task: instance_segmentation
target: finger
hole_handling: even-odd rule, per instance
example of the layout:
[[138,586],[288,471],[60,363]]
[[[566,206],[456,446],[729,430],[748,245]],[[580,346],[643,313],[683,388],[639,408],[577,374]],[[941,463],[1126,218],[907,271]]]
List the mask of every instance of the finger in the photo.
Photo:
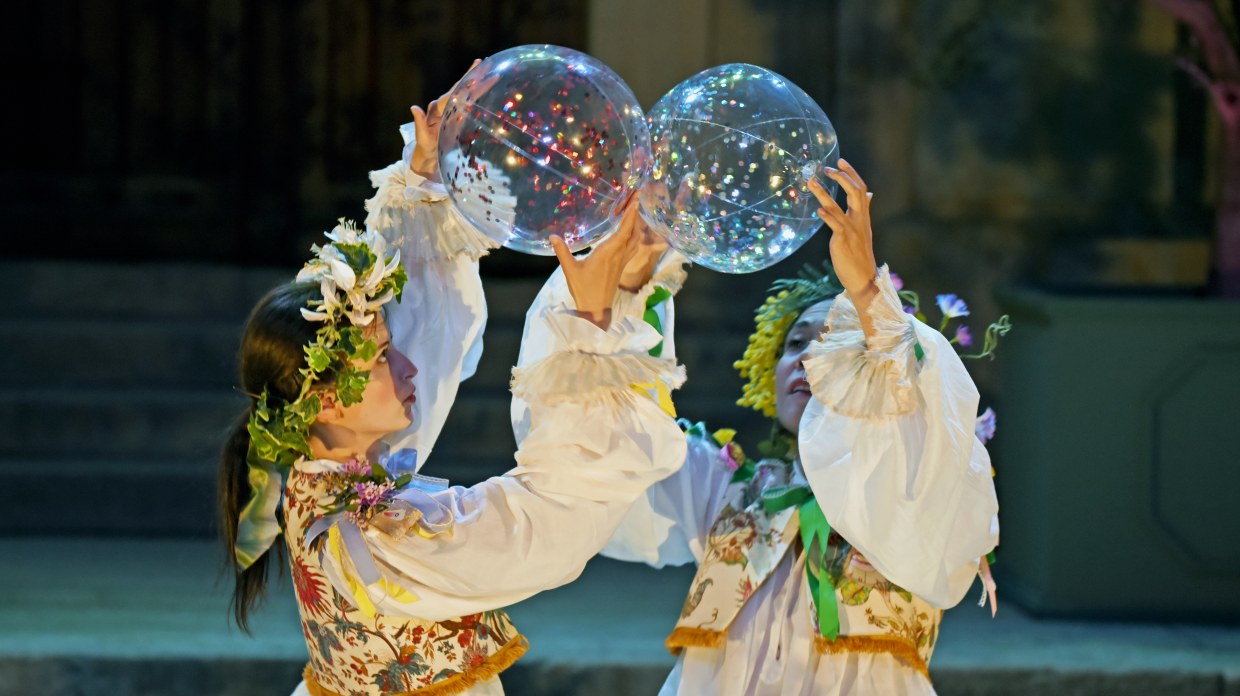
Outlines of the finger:
[[635,218],[635,207],[631,206],[625,212],[616,230],[596,248],[595,254],[600,260],[620,258],[627,260],[628,248],[634,236]]
[[819,218],[831,229],[833,233],[842,233],[845,227],[841,217],[833,214],[824,208],[821,208],[816,211]]
[[837,215],[842,218],[846,214],[844,210],[826,190],[823,186],[816,181],[811,181],[812,186],[816,186],[821,193],[820,196],[816,191],[815,195],[821,206],[833,215]]
[[851,177],[863,191],[868,191],[868,186],[851,163],[841,157],[838,161],[838,163]]
[[809,180],[807,186],[811,192],[822,206],[826,206],[828,202],[835,203],[829,191],[815,178]]
[[432,104],[432,108],[436,108],[441,112],[445,108],[447,100],[452,93],[456,91],[460,84],[471,71],[480,64],[481,59],[474,59],[470,66],[466,71],[454,84],[451,88]]
[[830,178],[840,184],[841,188],[845,191],[847,201],[850,208],[858,207],[861,203],[862,199],[862,192],[853,179],[846,173],[840,170],[832,169],[828,168],[826,174]]
[[[629,235],[629,239],[624,250],[624,260],[626,264],[639,253],[643,244],[644,235],[638,229],[636,219],[633,228]],[[640,219],[640,215],[635,215],[635,218]]]
[[626,208],[624,214],[621,219],[618,235],[622,237],[622,241],[617,243],[627,245],[637,237],[635,233],[638,217],[638,206],[634,203],[630,203]]
[[415,133],[419,143],[426,142],[425,138],[429,136],[429,128],[425,111],[420,107],[415,105],[411,107],[411,111],[415,125]]
[[557,235],[553,235],[548,238],[557,259],[566,274],[570,272],[570,269],[574,268],[577,262],[561,236]]

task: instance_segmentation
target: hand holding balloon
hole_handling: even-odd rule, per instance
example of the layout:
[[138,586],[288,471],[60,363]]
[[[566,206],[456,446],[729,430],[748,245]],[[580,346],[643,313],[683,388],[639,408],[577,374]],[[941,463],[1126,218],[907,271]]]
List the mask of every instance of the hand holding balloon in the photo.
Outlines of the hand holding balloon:
[[623,270],[638,250],[640,238],[635,229],[637,218],[637,204],[633,201],[627,207],[616,232],[592,251],[589,256],[582,259],[574,257],[565,241],[558,236],[550,236],[550,243],[562,268],[578,314],[603,329],[609,327],[611,311]]
[[[439,182],[439,174],[437,146],[443,110],[450,95],[460,83],[460,79],[449,91],[430,103],[425,110],[415,104],[410,109],[415,123],[416,144],[410,158],[410,169],[415,173],[429,180]],[[466,74],[480,63],[480,59],[475,59]]]
[[867,310],[871,301],[878,291],[873,281],[877,273],[869,208],[873,196],[854,167],[844,159],[839,159],[840,169],[827,169],[826,176],[839,184],[846,194],[848,210],[844,211],[817,180],[810,181],[810,189],[821,206],[817,211],[818,217],[832,229],[830,251],[832,265],[838,278],[854,302],[867,336],[872,335],[872,327]]

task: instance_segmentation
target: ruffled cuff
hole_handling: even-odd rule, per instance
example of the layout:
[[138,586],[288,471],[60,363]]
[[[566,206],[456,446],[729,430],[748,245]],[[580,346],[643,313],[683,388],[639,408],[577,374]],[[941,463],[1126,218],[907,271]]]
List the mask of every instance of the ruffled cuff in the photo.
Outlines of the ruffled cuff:
[[898,295],[891,282],[888,268],[884,265],[873,280],[879,290],[868,310],[876,333],[867,343],[856,308],[846,291],[837,296],[828,314],[828,331],[823,337],[810,345],[804,364],[812,392],[826,407],[841,415],[860,418],[884,418],[908,413],[915,407],[916,399],[912,378],[916,369],[916,334],[911,318],[904,312]]
[[606,331],[574,313],[564,305],[543,310],[544,320],[556,336],[557,351],[527,366],[513,368],[512,393],[530,404],[549,405],[566,402],[623,404],[646,393],[633,387],[652,384],[658,379],[674,390],[684,383],[685,371],[673,360],[650,356],[648,351],[662,339],[658,332],[639,318],[626,316],[616,319]]
[[646,308],[647,299],[660,287],[675,296],[681,289],[687,277],[689,260],[676,250],[669,248],[664,253],[657,264],[651,277],[641,288],[635,291],[622,291],[618,293],[613,308],[613,316],[632,316],[641,318]]
[[405,258],[430,260],[450,259],[462,254],[477,259],[500,245],[502,240],[492,239],[465,220],[452,204],[446,201],[447,195],[442,185],[431,182],[413,172],[401,161],[369,174],[377,193],[364,204],[367,211],[366,226],[378,230],[390,243],[398,246]]

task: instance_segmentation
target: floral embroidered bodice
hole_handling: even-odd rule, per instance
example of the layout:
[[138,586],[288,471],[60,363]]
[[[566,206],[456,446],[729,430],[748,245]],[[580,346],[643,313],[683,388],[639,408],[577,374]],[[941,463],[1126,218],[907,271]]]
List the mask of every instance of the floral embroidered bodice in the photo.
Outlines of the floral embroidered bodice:
[[[788,552],[798,553],[798,564],[806,561],[799,534],[798,508],[790,507],[771,513],[763,503],[763,493],[803,481],[795,464],[775,459],[764,459],[754,465],[752,478],[735,482],[728,491],[728,500],[710,528],[706,549],[677,624],[667,643],[675,651],[685,647],[717,647],[722,644],[734,619],[759,586],[768,579]],[[925,674],[937,639],[942,611],[887,580],[838,533],[829,534],[821,568],[834,587],[839,620],[839,636],[833,640],[819,634],[814,644],[820,653],[859,651],[892,653]],[[817,630],[817,616],[811,616]]]
[[316,682],[319,690],[340,694],[401,694],[413,692],[460,693],[481,676],[489,677],[513,662],[526,645],[503,610],[489,611],[444,621],[430,621],[407,617],[365,613],[354,598],[343,595],[329,581],[319,560],[321,553],[341,554],[339,536],[332,530],[316,538],[310,549],[306,543],[307,530],[322,510],[322,502],[327,495],[322,476],[294,469],[289,480],[284,504],[285,536],[302,626],[310,657],[306,680]]

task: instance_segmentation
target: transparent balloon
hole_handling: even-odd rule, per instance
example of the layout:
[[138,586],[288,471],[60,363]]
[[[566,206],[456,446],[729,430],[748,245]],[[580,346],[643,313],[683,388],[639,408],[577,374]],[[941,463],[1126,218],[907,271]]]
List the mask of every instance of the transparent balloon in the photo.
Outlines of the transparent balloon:
[[643,112],[629,87],[608,66],[581,52],[548,44],[514,47],[487,58],[468,73],[450,95],[442,119],[438,145],[441,178],[453,203],[473,224],[509,248],[531,254],[551,255],[548,237],[560,234],[574,251],[588,246],[613,230],[625,198],[639,187],[650,168],[649,133]]
[[[819,206],[806,184],[839,160],[837,134],[823,110],[799,87],[772,71],[750,64],[727,64],[704,71],[675,86],[647,114],[653,139],[651,176],[641,193],[641,211],[648,224],[668,235],[669,243],[699,265],[727,273],[746,273],[760,270],[783,260],[806,242],[823,224],[816,214]],[[833,195],[837,184],[821,176],[819,180]]]

